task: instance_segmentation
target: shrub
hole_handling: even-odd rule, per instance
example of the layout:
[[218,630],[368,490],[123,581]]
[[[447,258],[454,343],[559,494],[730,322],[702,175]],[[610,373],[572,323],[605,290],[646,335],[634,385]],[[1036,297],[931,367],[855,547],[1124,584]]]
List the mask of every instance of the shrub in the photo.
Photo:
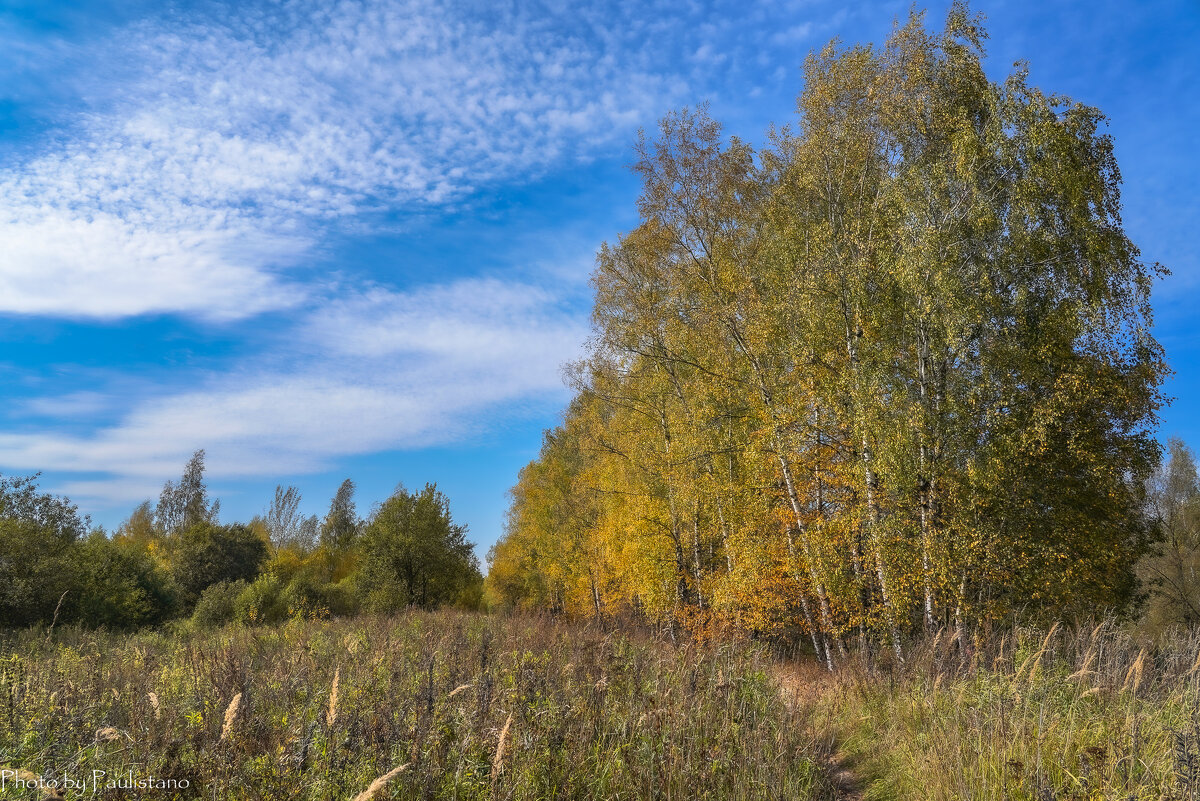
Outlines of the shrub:
[[235,604],[235,619],[246,624],[270,624],[279,622],[287,618],[286,609],[281,597],[284,585],[277,575],[265,573],[246,585],[238,595]]
[[75,564],[75,599],[71,605],[72,617],[87,626],[126,629],[158,624],[166,620],[175,610],[177,591],[169,575],[159,567],[143,548],[131,542],[115,542],[96,532],[79,546],[73,560]]
[[267,556],[267,546],[264,540],[249,527],[238,524],[223,526],[201,521],[184,530],[172,544],[172,567],[175,580],[180,587],[188,604],[193,605],[205,589],[222,581],[253,580]]
[[191,618],[194,624],[199,627],[214,627],[235,621],[237,614],[239,596],[247,589],[247,582],[241,579],[233,581],[222,581],[207,587],[201,594],[197,602]]

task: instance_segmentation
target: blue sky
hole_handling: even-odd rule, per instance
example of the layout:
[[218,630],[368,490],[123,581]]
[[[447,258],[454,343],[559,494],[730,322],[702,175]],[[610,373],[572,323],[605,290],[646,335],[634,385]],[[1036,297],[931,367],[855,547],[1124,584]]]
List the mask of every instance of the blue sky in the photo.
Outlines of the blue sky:
[[[706,101],[731,132],[757,143],[769,122],[790,122],[806,53],[830,40],[881,41],[908,3],[768,2],[290,2],[286,3],[10,2],[0,8],[0,248],[0,473],[44,472],[43,487],[70,495],[96,522],[112,528],[179,471],[194,448],[207,449],[209,488],[222,499],[222,519],[246,519],[263,510],[276,483],[300,487],[305,512],[321,514],[342,478],[355,478],[363,511],[397,485],[437,481],[483,554],[501,531],[507,490],[567,401],[559,366],[581,353],[589,306],[587,277],[597,246],[635,225],[636,182],[627,168],[636,131],[674,108]],[[1124,179],[1125,223],[1144,256],[1173,270],[1155,291],[1157,331],[1175,371],[1162,430],[1200,444],[1200,373],[1193,310],[1200,300],[1197,248],[1200,106],[1200,2],[977,2],[989,22],[989,73],[1000,79],[1018,59],[1028,60],[1033,84],[1099,107],[1109,116]],[[931,25],[941,24],[947,3],[928,4]]]

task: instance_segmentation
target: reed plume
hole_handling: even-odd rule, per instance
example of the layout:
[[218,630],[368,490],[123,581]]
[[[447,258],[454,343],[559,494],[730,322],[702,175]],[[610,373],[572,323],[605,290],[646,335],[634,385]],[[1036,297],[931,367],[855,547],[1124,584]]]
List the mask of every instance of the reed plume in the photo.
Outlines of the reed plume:
[[234,696],[226,710],[224,716],[224,720],[220,740],[223,741],[230,735],[233,726],[237,718],[243,694],[239,692]]
[[110,726],[99,728],[95,735],[95,741],[96,743],[117,741],[121,739],[121,732],[115,728]]
[[513,719],[513,714],[510,712],[500,733],[498,742],[492,765],[491,778],[494,782],[502,770],[506,744]]
[[338,699],[340,683],[340,666],[336,669],[332,685],[326,717],[327,728],[331,728],[335,725],[338,715]]
[[410,763],[404,763],[388,772],[375,779],[365,790],[354,797],[351,801],[371,801],[375,796],[381,792],[388,782],[407,769]]

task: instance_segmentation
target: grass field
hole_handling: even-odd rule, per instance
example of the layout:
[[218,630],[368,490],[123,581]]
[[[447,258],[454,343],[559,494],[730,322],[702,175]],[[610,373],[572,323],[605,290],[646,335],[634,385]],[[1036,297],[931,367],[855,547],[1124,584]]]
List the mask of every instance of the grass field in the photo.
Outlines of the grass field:
[[847,799],[1030,801],[1200,799],[1200,632],[1145,642],[1113,624],[1046,630],[1018,629],[961,649],[944,635],[911,645],[903,667],[852,662],[831,676],[811,660],[783,660],[757,644],[678,645],[641,633],[624,633],[536,618],[442,613],[323,622],[293,620],[280,627],[234,627],[207,632],[119,635],[69,630],[8,633],[0,650],[0,798],[417,799],[705,799],[716,801]]
[[839,762],[855,775],[863,798],[900,801],[1009,800],[1020,801],[1200,799],[1200,633],[1178,633],[1153,644],[1108,623],[1051,630],[1019,629],[976,644],[967,656],[945,637],[934,638],[911,650],[904,668],[872,671],[853,664],[832,678],[807,670],[805,683],[791,687],[816,729],[841,752]]
[[374,787],[375,799],[781,799],[831,797],[816,765],[811,731],[778,694],[762,649],[677,647],[650,639],[538,620],[438,613],[329,622],[293,621],[279,628],[232,628],[184,636],[56,631],[51,638],[29,632],[8,635],[0,655],[0,797],[282,799],[352,799]]

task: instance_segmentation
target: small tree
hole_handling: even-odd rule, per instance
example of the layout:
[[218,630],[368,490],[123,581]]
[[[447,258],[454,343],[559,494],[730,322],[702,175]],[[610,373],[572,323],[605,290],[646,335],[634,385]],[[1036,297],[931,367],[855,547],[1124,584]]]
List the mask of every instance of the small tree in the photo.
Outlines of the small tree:
[[281,485],[277,485],[272,503],[267,509],[263,522],[269,534],[271,544],[277,548],[294,548],[304,553],[316,545],[319,520],[314,516],[306,517],[299,513],[301,495],[297,487],[290,486],[285,489]]
[[330,510],[322,522],[320,530],[320,544],[331,551],[344,551],[352,544],[360,528],[360,522],[358,518],[354,500],[355,484],[348,477],[339,487],[331,503]]
[[203,479],[205,451],[200,449],[195,451],[185,466],[184,471],[178,484],[169,480],[165,484],[155,511],[155,522],[159,530],[166,534],[176,534],[197,524],[216,522],[219,510],[219,500],[209,502],[205,483]]
[[136,544],[148,549],[159,538],[154,522],[155,509],[153,504],[150,500],[146,500],[137,506],[115,532],[114,538]]
[[418,493],[410,493],[401,486],[379,508],[363,533],[359,585],[366,607],[381,611],[392,611],[411,606],[430,608],[454,602],[482,581],[472,544],[465,539],[466,527],[452,522],[447,498],[431,483]]
[[1181,439],[1171,438],[1168,443],[1168,457],[1151,480],[1148,493],[1151,518],[1157,523],[1159,538],[1152,550],[1138,564],[1138,576],[1149,591],[1145,612],[1147,622],[1157,629],[1179,624],[1191,626],[1200,623],[1200,486],[1194,454]]

